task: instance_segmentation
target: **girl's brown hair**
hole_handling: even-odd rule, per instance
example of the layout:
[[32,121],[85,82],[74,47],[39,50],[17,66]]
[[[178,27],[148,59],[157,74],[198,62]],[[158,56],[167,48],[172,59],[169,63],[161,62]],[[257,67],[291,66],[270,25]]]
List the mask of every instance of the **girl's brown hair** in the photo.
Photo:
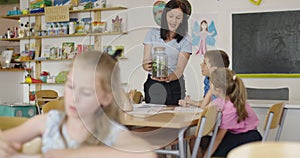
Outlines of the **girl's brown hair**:
[[230,101],[232,102],[234,106],[237,110],[238,119],[237,121],[238,123],[246,119],[248,115],[246,108],[246,101],[247,95],[245,87],[243,82],[239,76],[235,75],[236,74],[232,71],[226,68],[218,68],[212,72],[210,80],[211,82],[214,86],[214,88],[221,88],[225,93],[226,97],[229,97]]

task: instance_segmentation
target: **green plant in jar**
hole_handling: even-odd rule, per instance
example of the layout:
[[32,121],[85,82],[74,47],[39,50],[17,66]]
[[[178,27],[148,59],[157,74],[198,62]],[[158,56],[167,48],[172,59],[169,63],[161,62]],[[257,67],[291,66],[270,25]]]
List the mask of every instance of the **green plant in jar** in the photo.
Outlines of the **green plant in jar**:
[[167,63],[168,65],[167,56],[165,52],[165,48],[163,47],[155,47],[154,50],[154,52],[152,60],[152,76],[155,77],[159,78],[162,77],[167,77],[168,75],[168,70]]

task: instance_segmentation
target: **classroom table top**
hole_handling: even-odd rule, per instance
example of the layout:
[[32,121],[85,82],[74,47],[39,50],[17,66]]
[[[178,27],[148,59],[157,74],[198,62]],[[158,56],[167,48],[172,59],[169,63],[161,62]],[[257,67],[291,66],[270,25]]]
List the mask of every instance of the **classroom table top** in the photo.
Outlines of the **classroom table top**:
[[300,155],[300,143],[298,142],[253,142],[255,143],[251,143],[245,144],[236,148],[229,152],[228,156],[226,157],[231,158],[292,158],[296,157]]
[[173,128],[177,128],[177,129],[185,127],[192,125],[196,125],[198,122],[199,116],[200,115],[196,113],[184,112],[179,112],[177,113],[160,113],[152,115],[137,115],[127,114],[125,113],[121,114],[121,122],[123,125],[130,126],[139,126],[154,127]]

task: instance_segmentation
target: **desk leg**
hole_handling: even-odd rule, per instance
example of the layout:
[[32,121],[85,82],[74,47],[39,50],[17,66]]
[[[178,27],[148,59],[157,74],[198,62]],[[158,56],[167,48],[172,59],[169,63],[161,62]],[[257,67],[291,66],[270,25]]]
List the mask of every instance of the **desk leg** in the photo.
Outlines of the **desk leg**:
[[186,150],[184,146],[184,134],[186,130],[188,127],[187,127],[180,129],[180,130],[178,134],[179,151],[179,156],[180,158],[184,158],[186,157],[185,153],[186,155]]

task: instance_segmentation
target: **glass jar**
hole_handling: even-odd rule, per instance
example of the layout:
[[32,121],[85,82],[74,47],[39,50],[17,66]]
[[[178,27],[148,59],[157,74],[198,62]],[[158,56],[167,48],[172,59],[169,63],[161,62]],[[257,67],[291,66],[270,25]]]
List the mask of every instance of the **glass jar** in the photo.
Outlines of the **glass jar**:
[[164,77],[168,77],[168,61],[167,54],[165,52],[165,47],[155,47],[154,49],[154,53],[152,59],[152,76],[155,77],[160,78]]

